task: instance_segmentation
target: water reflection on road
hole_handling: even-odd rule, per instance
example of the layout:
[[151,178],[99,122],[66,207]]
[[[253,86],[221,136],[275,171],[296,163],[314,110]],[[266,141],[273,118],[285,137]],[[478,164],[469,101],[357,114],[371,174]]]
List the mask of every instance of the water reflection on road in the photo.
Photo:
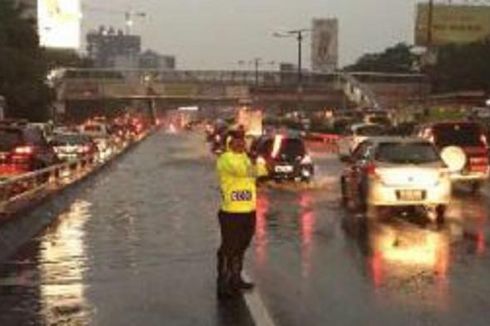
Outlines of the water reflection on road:
[[[340,207],[338,180],[340,165],[334,156],[316,155],[320,173],[317,177],[320,181],[313,187],[270,186],[262,192],[259,201],[267,209],[262,212],[257,234],[260,240],[267,233],[268,247],[261,246],[265,241],[256,241],[256,253],[254,269],[262,289],[269,297],[269,303],[273,311],[280,311],[280,324],[293,325],[305,322],[312,325],[322,325],[328,323],[344,324],[393,322],[409,325],[414,323],[445,324],[455,325],[471,321],[481,325],[489,314],[485,308],[490,308],[490,298],[482,299],[480,292],[490,293],[490,281],[487,277],[490,267],[486,240],[490,233],[488,218],[489,209],[486,195],[471,196],[463,191],[457,192],[447,213],[447,223],[441,227],[431,223],[422,215],[392,215],[383,220],[368,221],[360,214]],[[462,307],[478,313],[478,317],[468,317]],[[355,307],[355,312],[348,314],[342,307]]]
[[[215,251],[219,241],[216,213],[219,197],[213,158],[208,152],[200,135],[160,133],[86,187],[58,216],[58,223],[34,240],[6,265],[0,277],[0,325],[48,324],[153,325],[252,325],[244,302],[227,305],[215,301]],[[488,195],[471,196],[464,192],[457,193],[449,210],[447,223],[439,228],[419,216],[395,216],[385,221],[366,222],[363,216],[341,207],[338,180],[341,165],[335,156],[320,151],[312,154],[317,164],[316,180],[310,185],[267,184],[261,187],[258,198],[256,233],[253,245],[248,254],[247,269],[257,282],[258,290],[277,325],[415,325],[487,325],[490,318],[490,263],[487,240],[490,234]]]
[[58,225],[52,226],[54,232],[47,232],[40,245],[39,258],[43,263],[39,267],[40,278],[42,310],[41,312],[46,324],[83,322],[90,323],[90,318],[85,298],[86,281],[84,279],[88,259],[85,248],[85,238],[84,225],[89,217],[90,203],[83,201],[77,201],[71,205],[68,211],[60,216]]

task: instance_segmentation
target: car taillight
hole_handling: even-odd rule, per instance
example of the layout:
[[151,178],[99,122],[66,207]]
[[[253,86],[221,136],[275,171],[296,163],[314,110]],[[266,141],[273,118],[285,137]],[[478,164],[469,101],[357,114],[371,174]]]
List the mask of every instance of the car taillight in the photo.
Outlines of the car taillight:
[[474,157],[470,158],[470,164],[475,165],[487,165],[488,163],[488,158],[484,157]]
[[378,177],[377,170],[377,168],[375,164],[371,163],[366,166],[366,172],[368,176],[377,177]]
[[34,150],[34,148],[30,146],[23,146],[19,147],[16,147],[14,150],[14,154],[17,155],[28,156],[33,154]]
[[88,153],[90,150],[90,146],[86,145],[85,146],[79,147],[78,150],[79,153]]

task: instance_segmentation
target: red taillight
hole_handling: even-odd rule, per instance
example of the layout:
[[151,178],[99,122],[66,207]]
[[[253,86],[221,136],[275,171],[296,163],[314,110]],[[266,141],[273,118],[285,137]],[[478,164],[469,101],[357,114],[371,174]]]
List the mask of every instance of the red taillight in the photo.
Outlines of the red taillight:
[[371,163],[366,166],[366,172],[368,176],[377,176],[377,168],[375,164]]
[[22,146],[14,149],[14,154],[17,155],[23,155],[25,156],[32,155],[34,151],[33,147],[29,146]]

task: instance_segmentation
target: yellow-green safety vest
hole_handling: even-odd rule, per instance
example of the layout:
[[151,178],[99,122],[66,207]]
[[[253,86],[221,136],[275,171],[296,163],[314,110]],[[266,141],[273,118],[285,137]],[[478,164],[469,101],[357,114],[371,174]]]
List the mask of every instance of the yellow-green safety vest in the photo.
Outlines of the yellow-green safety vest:
[[262,176],[267,176],[267,171],[266,166],[262,163],[253,164],[247,154],[243,154],[227,151],[218,158],[217,163],[217,170],[219,178],[222,197],[221,211],[232,213],[248,213],[256,210],[256,178]]

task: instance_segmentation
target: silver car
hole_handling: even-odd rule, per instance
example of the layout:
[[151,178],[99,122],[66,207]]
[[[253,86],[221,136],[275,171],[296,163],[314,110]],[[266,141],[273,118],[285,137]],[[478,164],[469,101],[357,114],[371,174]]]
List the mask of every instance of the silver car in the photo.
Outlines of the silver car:
[[341,178],[342,196],[344,202],[354,201],[360,209],[373,211],[381,207],[399,207],[424,206],[439,221],[443,221],[445,211],[451,197],[451,186],[450,171],[439,155],[437,150],[431,142],[422,139],[414,138],[384,137],[380,138],[370,138],[361,143],[349,159],[348,164],[343,171]]

